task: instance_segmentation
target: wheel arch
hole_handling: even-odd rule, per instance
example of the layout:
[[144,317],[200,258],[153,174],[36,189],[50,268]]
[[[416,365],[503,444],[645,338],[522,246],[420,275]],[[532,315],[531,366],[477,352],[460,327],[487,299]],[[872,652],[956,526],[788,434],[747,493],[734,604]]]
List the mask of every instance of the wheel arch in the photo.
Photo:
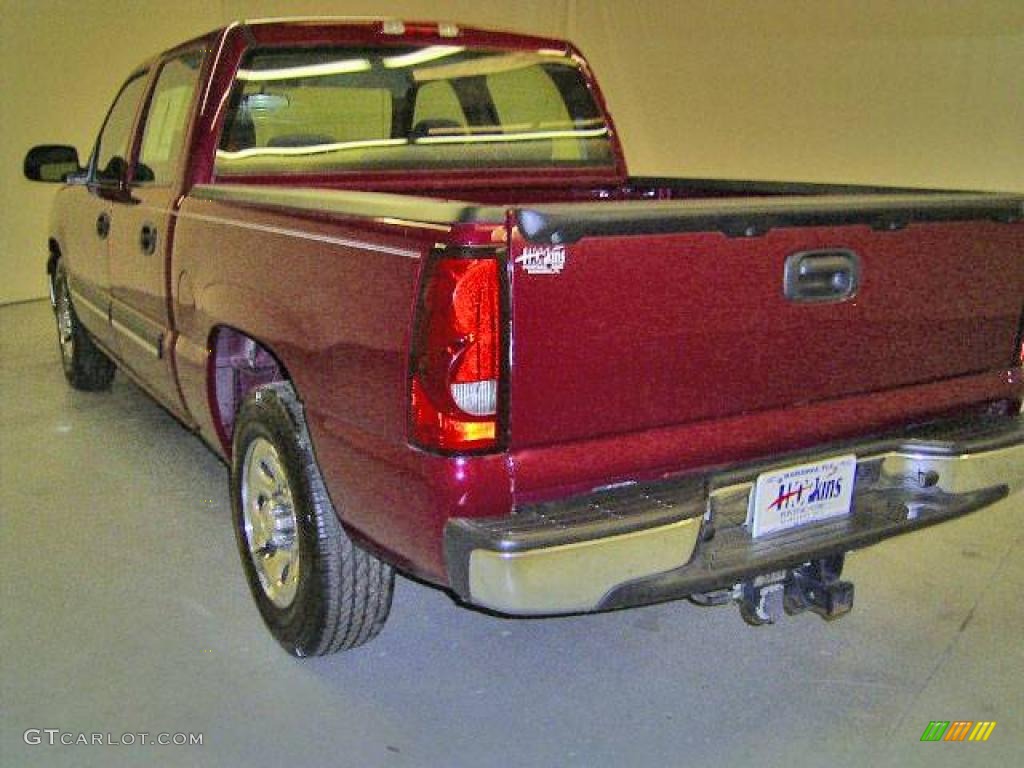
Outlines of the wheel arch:
[[211,416],[218,440],[226,458],[231,459],[234,425],[241,404],[250,393],[259,387],[278,382],[288,382],[295,388],[295,383],[282,360],[269,344],[250,333],[228,324],[219,324],[211,328],[208,341],[207,385]]

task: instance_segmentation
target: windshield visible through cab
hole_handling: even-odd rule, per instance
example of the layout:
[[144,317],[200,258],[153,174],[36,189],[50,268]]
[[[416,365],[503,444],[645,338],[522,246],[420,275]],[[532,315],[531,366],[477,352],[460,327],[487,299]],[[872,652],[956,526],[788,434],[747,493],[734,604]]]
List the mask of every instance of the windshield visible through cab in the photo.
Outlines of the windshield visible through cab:
[[608,167],[615,165],[608,128],[574,60],[561,52],[469,50],[459,46],[437,45],[422,47],[282,49],[255,50],[244,59],[233,87],[214,166],[217,176],[280,174],[329,174],[335,172],[434,169]]

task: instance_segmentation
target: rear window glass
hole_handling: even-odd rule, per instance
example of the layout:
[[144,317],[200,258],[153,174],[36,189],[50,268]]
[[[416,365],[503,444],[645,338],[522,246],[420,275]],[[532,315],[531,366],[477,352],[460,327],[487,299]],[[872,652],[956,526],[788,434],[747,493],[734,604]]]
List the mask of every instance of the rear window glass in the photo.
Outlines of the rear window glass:
[[614,161],[607,126],[573,60],[558,53],[466,50],[458,46],[423,47],[280,49],[253,51],[244,60],[233,87],[215,162],[218,176],[291,173],[316,174],[351,171],[470,168],[575,167],[611,166]]

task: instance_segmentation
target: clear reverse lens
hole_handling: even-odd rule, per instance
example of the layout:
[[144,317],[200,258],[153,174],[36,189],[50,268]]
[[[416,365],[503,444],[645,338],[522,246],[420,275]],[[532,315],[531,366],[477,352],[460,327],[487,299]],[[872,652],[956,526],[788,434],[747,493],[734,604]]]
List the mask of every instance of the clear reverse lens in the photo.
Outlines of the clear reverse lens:
[[457,383],[451,384],[451,393],[454,401],[462,411],[474,416],[484,416],[496,414],[497,392],[497,379],[488,379],[490,380]]

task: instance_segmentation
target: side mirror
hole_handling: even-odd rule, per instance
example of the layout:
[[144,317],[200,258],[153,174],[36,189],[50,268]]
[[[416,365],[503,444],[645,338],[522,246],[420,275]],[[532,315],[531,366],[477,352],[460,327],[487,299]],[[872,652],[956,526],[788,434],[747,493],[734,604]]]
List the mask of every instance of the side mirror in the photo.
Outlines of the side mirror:
[[61,145],[42,145],[32,148],[26,155],[23,168],[24,174],[27,179],[34,181],[64,183],[69,175],[78,174],[83,170],[80,166],[77,150],[73,147]]

